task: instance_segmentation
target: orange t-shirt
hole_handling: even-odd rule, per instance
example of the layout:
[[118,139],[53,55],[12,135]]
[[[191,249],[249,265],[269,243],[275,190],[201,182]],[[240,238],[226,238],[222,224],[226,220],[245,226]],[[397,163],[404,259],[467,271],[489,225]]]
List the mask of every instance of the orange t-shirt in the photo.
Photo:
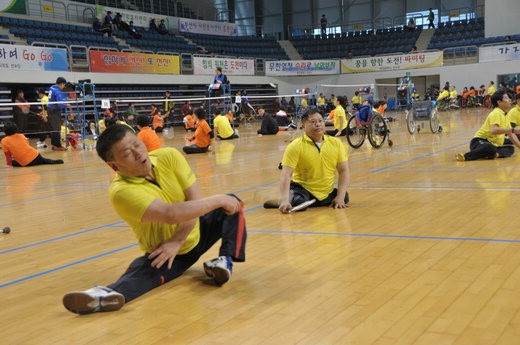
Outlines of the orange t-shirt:
[[137,135],[138,138],[144,143],[146,147],[148,152],[158,149],[161,147],[161,142],[159,137],[150,127],[146,126],[147,127],[143,127]]
[[476,95],[476,91],[474,90],[469,90],[468,92],[468,96],[475,97]]
[[37,150],[29,145],[27,138],[23,134],[17,133],[6,137],[1,140],[2,148],[3,152],[11,155],[12,158],[22,166],[26,165],[33,161],[39,154]]
[[195,120],[192,115],[187,115],[184,117],[185,123],[185,128],[188,129],[195,128]]
[[466,92],[462,92],[462,98],[466,98],[470,95],[470,91],[464,91]]
[[329,114],[328,119],[330,121],[334,119],[335,109],[334,109],[332,110],[331,110]]
[[209,146],[211,141],[209,133],[211,132],[211,129],[206,120],[200,120],[197,124],[197,126],[194,135],[194,144],[195,144],[200,147],[207,147]]
[[159,127],[163,127],[164,125],[164,121],[161,115],[154,115],[153,120],[153,129],[155,129]]

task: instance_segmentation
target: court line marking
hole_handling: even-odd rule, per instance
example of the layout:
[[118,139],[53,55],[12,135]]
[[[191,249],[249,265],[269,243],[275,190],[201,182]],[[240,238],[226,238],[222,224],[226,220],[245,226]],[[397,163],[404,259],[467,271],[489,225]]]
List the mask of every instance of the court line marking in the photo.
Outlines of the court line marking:
[[455,149],[468,144],[465,143],[453,146],[437,151],[420,156],[409,159],[398,163],[392,164],[388,166],[376,169],[374,169],[369,172],[373,173],[377,173],[386,170],[412,162],[422,159],[423,159]]
[[[344,237],[368,237],[383,238],[406,239],[431,240],[444,241],[469,241],[495,243],[505,243],[509,244],[516,243],[520,243],[520,239],[517,240],[513,239],[475,238],[467,237],[456,237],[434,236],[406,235],[376,234],[350,233],[326,232],[289,231],[273,230],[247,230],[248,233],[270,234],[287,235],[320,235]],[[53,268],[8,282],[0,284],[0,289],[6,287],[10,286],[49,274],[58,271],[68,268],[90,261],[116,253],[132,248],[137,247],[137,243],[129,245],[102,253]]]
[[24,277],[11,281],[6,283],[0,284],[0,289],[6,287],[29,280],[49,274],[54,272],[68,268],[82,263],[90,261],[112,254],[131,248],[136,247],[138,244],[133,244],[126,246],[102,253],[64,265],[53,268],[37,273]]

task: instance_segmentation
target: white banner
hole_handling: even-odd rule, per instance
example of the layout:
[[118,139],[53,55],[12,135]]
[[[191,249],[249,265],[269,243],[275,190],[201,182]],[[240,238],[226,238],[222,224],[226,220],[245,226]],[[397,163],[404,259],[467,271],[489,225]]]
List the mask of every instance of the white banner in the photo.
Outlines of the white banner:
[[0,70],[19,70],[42,71],[68,71],[68,64],[67,51],[61,48],[39,47],[19,45],[0,44]]
[[384,56],[369,57],[346,59],[341,59],[341,69],[342,73],[357,73],[383,71],[396,70],[404,70],[442,66],[443,60],[443,52],[425,52],[421,53],[414,53],[398,55]]
[[265,72],[266,76],[285,76],[308,75],[315,75],[340,74],[340,60],[303,60],[301,61],[266,61]]
[[108,10],[112,12],[112,18],[115,18],[116,13],[121,13],[123,22],[128,23],[133,20],[133,25],[137,27],[142,27],[148,30],[149,26],[150,20],[154,18],[157,26],[163,18],[165,21],[166,27],[169,28],[169,24],[168,17],[156,14],[152,14],[143,12],[134,11],[111,7],[106,6],[96,5],[96,15],[102,23]]
[[194,75],[214,75],[216,67],[221,67],[223,74],[230,75],[249,75],[251,76],[255,74],[254,59],[239,59],[223,58],[203,57],[199,57],[195,56],[193,59],[194,69]]
[[179,18],[179,24],[178,22],[179,31],[182,32],[202,34],[210,35],[229,36],[237,36],[237,28],[236,24],[230,23],[219,22],[199,20],[183,18]]
[[479,47],[479,62],[503,61],[516,60],[520,60],[520,44],[508,44],[506,45],[501,45],[485,47]]

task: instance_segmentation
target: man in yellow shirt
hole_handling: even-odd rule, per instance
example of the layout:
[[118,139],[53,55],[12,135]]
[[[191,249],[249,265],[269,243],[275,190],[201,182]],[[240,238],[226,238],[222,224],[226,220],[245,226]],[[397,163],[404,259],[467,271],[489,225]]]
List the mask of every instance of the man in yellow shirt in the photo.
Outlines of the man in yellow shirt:
[[508,115],[510,123],[511,123],[511,127],[515,128],[520,126],[520,94],[516,94],[514,97],[515,101],[515,105],[511,108],[507,115]]
[[[264,208],[277,208],[283,213],[290,213],[292,208],[313,199],[316,201],[309,207],[328,206],[335,208],[346,208],[349,200],[347,189],[349,178],[349,172],[347,148],[340,139],[325,135],[325,126],[322,115],[315,109],[310,109],[302,117],[304,134],[290,143],[285,150],[282,161],[282,169],[280,181],[280,192],[281,196],[279,200],[271,200],[264,203]],[[335,189],[336,171],[338,172],[338,185]]]
[[67,293],[63,299],[64,306],[71,312],[85,314],[100,311],[112,311],[120,309],[124,304],[165,283],[180,276],[220,239],[222,240],[218,258],[204,262],[204,269],[207,275],[213,278],[217,285],[222,285],[230,279],[233,261],[240,262],[245,261],[245,251],[246,233],[242,202],[236,196],[223,194],[202,198],[195,176],[182,154],[174,148],[164,148],[148,153],[145,146],[128,126],[116,124],[107,128],[99,137],[96,146],[97,153],[117,174],[109,189],[110,200],[117,213],[127,222],[135,234],[144,255],[134,260],[124,274],[114,283],[107,286],[97,286],[88,290]]
[[232,128],[228,118],[224,116],[215,108],[213,111],[214,116],[213,123],[215,135],[218,138],[222,140],[230,140],[235,138],[239,138],[234,129]]
[[511,128],[509,116],[505,115],[511,106],[511,101],[505,90],[499,88],[490,99],[494,108],[487,118],[470,143],[470,151],[464,154],[458,153],[455,158],[459,161],[464,161],[475,160],[485,158],[489,159],[511,157],[514,152],[514,147],[510,145],[505,145],[505,135],[508,134],[512,143],[520,149],[520,142],[516,135],[511,134],[520,134],[520,128]]

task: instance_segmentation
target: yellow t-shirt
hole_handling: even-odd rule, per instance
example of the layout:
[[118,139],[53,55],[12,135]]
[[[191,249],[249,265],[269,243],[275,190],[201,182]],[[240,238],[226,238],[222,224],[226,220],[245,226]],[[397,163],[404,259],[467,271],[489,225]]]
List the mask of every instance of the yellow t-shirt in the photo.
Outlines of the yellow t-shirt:
[[[158,222],[145,222],[141,220],[144,213],[156,198],[168,203],[182,202],[186,200],[184,191],[195,183],[196,178],[183,155],[177,150],[173,148],[162,148],[149,153],[150,159],[153,165],[153,169],[157,184],[140,177],[126,177],[118,174],[109,187],[109,195],[112,204],[119,216],[129,224],[135,234],[141,248],[145,253],[150,253],[161,243],[171,238],[177,229],[178,224],[166,224]],[[195,247],[198,243],[200,238],[199,222],[198,220],[178,253],[185,254]]]
[[512,123],[516,124],[518,127],[520,124],[520,105],[516,105],[515,107],[511,108],[507,115],[509,118],[509,122]]
[[453,90],[448,94],[450,94],[450,98],[453,99],[457,98],[458,93],[457,90]]
[[303,108],[307,108],[308,106],[308,102],[307,98],[302,98],[301,101],[301,105]]
[[486,139],[495,146],[499,147],[503,145],[504,141],[505,134],[499,134],[493,135],[490,131],[490,125],[496,125],[501,128],[511,128],[510,119],[501,108],[496,107],[487,117],[484,123],[478,131],[476,132],[474,137],[479,138]]
[[231,137],[234,133],[234,131],[232,128],[228,118],[219,114],[215,117],[213,122],[214,126],[217,130],[219,136],[223,138],[227,138]]
[[317,105],[320,106],[324,106],[326,105],[326,101],[325,97],[318,97],[317,101]]
[[361,104],[362,102],[362,97],[358,95],[359,96],[353,96],[352,99],[352,103],[355,104]]
[[449,97],[450,94],[448,90],[443,90],[439,95],[437,99],[437,101],[439,101],[448,97]]
[[[347,119],[346,118],[346,114],[344,108],[340,105],[339,105],[335,108],[334,117],[334,129],[341,131],[347,127],[348,123]],[[340,126],[340,118],[343,118],[343,124],[341,128],[339,128]]]
[[319,200],[323,200],[331,193],[334,188],[336,168],[339,164],[348,160],[348,152],[347,148],[339,139],[325,135],[319,150],[315,143],[306,135],[304,134],[293,141],[286,148],[282,161],[282,165],[293,168],[294,172],[292,178],[293,181],[301,185]]
[[495,87],[492,85],[489,86],[487,91],[489,96],[492,96],[496,91]]

